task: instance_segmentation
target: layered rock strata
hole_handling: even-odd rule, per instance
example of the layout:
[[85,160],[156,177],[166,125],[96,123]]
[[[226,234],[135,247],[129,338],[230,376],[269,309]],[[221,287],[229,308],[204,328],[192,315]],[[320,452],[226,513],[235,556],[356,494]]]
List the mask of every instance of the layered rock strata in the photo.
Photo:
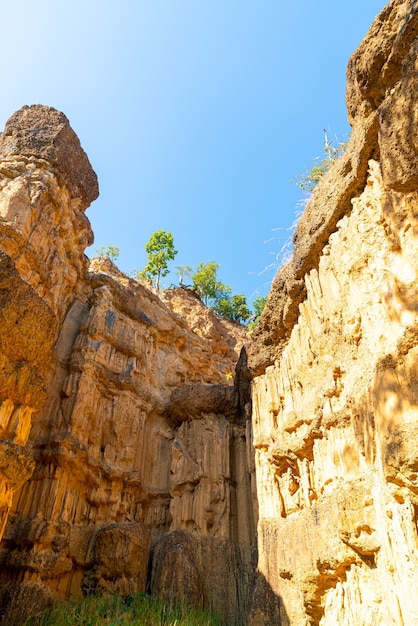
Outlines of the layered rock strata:
[[[218,610],[230,624],[244,623],[249,601],[248,584],[254,566],[252,550],[255,536],[254,487],[249,424],[249,379],[245,365],[245,330],[237,324],[219,319],[193,295],[182,288],[161,296],[121,273],[107,258],[88,261],[83,252],[93,239],[84,211],[97,194],[97,179],[65,115],[44,106],[25,107],[10,118],[0,139],[1,275],[1,342],[3,365],[1,376],[2,441],[0,447],[0,472],[5,526],[13,491],[17,489],[1,546],[1,593],[4,624],[17,623],[30,603],[52,593],[74,598],[95,589],[125,593],[147,589],[164,597],[192,602]],[[235,369],[239,361],[236,377],[244,384],[234,386]],[[191,574],[184,586],[184,568]]]
[[[11,118],[0,138],[0,317],[1,324],[0,343],[0,437],[1,441],[0,528],[2,535],[14,491],[31,476],[34,468],[34,458],[25,447],[30,432],[32,419],[43,409],[48,392],[47,381],[55,366],[54,345],[69,302],[73,299],[78,280],[85,274],[88,263],[83,250],[93,240],[90,226],[84,215],[84,211],[92,199],[97,196],[97,180],[82,149],[65,116],[55,110],[36,107],[25,107]],[[82,167],[72,172],[71,165],[61,173],[58,152],[64,150],[58,139],[64,134],[68,155]],[[85,184],[90,186],[90,197],[82,191]],[[51,162],[45,160],[49,149]],[[51,149],[55,150],[56,158],[52,157]]]
[[416,124],[418,10],[415,3],[394,0],[377,17],[363,43],[353,55],[348,66],[347,103],[353,131],[346,153],[319,185],[295,232],[293,259],[277,275],[251,351],[250,366],[255,376],[253,383],[253,439],[255,448],[259,518],[258,531],[259,571],[278,601],[273,619],[261,602],[255,602],[249,620],[250,625],[277,623],[296,625],[418,625],[418,603],[415,592],[418,583],[417,486],[418,452],[416,442],[418,423],[418,316],[418,196]]

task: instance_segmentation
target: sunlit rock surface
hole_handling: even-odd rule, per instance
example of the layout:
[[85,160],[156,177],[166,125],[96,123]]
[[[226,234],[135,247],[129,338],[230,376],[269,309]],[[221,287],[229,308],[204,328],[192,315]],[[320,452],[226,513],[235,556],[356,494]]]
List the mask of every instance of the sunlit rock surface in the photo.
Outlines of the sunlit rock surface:
[[51,596],[78,597],[95,589],[126,594],[139,590],[216,610],[227,626],[336,626],[418,626],[418,543],[417,532],[418,488],[418,350],[417,343],[418,202],[416,89],[418,12],[415,2],[394,0],[381,12],[347,66],[347,107],[353,129],[346,152],[318,186],[295,232],[293,257],[277,275],[259,325],[250,338],[241,326],[218,318],[188,289],[157,292],[122,274],[108,258],[88,260],[84,253],[93,236],[84,211],[98,194],[97,179],[65,115],[47,106],[24,107],[10,118],[0,139],[0,536],[0,604],[3,624],[20,624],[27,610]]
[[[347,102],[353,130],[346,153],[318,186],[294,236],[295,251],[290,263],[278,273],[248,361],[253,372],[253,428],[259,513],[258,535],[259,571],[286,611],[281,623],[301,626],[307,624],[361,626],[418,624],[418,545],[417,540],[418,448],[416,444],[418,429],[418,327],[417,323],[418,219],[416,116],[417,10],[413,2],[391,2],[373,24],[365,40],[351,58],[348,68]],[[260,601],[249,618],[252,625],[270,622]],[[280,624],[280,603],[274,619]]]
[[[192,294],[182,289],[162,295],[125,276],[106,257],[89,262],[83,251],[92,241],[91,229],[83,211],[97,195],[97,179],[66,117],[53,109],[38,105],[21,109],[10,118],[0,139],[0,149],[1,349],[0,399],[1,403],[0,481],[1,531],[10,515],[0,552],[3,624],[14,622],[30,598],[59,594],[72,597],[97,589],[126,593],[147,588],[163,596],[195,601],[191,588],[180,589],[182,564],[187,548],[169,563],[156,557],[179,531],[187,538],[183,546],[198,545],[197,576],[203,581],[198,602],[221,612],[231,624],[244,622],[249,602],[249,580],[254,569],[255,515],[255,486],[250,439],[249,378],[245,366],[245,328],[218,318]],[[233,379],[247,381],[239,390]],[[237,579],[237,566],[243,576]]]

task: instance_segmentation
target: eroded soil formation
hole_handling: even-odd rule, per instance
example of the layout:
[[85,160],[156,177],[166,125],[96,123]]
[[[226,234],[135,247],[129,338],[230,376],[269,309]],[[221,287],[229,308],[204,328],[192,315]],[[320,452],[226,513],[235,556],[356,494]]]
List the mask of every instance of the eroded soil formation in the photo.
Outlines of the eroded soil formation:
[[227,625],[335,626],[418,625],[418,543],[416,518],[418,503],[418,326],[417,322],[418,224],[417,94],[418,68],[418,8],[415,1],[392,0],[373,23],[365,39],[349,61],[347,75],[347,108],[353,131],[346,152],[319,185],[295,232],[293,258],[276,276],[263,317],[251,337],[243,327],[217,317],[186,289],[157,292],[125,276],[106,257],[89,261],[83,252],[94,240],[85,211],[98,194],[97,178],[65,115],[44,105],[23,107],[10,118],[0,136],[0,598],[3,625],[17,624],[27,610],[52,596],[75,597],[96,589],[126,593],[138,590],[215,609]]

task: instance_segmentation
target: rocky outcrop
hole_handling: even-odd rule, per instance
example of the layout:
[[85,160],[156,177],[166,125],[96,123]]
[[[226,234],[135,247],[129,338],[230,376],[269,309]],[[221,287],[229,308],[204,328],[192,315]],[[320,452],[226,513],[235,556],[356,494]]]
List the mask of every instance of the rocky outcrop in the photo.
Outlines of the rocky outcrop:
[[[275,609],[275,623],[296,625],[315,624],[327,625],[418,624],[418,603],[415,596],[418,566],[416,513],[417,501],[416,471],[418,456],[415,444],[418,415],[417,392],[418,182],[416,175],[417,150],[415,139],[417,36],[418,16],[416,2],[392,1],[376,19],[367,37],[348,63],[347,103],[353,131],[346,153],[319,185],[295,232],[293,258],[277,275],[250,353],[249,367],[257,375],[253,381],[253,429],[259,512],[258,537],[259,573],[279,601]],[[255,607],[250,614],[249,624],[274,623],[262,601],[263,593],[255,589]]]
[[181,601],[198,606],[216,606],[218,614],[221,615],[225,624],[238,624],[245,623],[249,605],[249,589],[252,585],[253,557],[250,551],[243,551],[242,546],[227,539],[217,540],[209,535],[198,540],[195,535],[179,530],[162,537],[155,547],[151,580],[151,587],[154,592],[168,602]]
[[[178,579],[172,576],[172,563],[165,560],[163,547],[183,536],[183,558],[196,558],[197,577],[204,582],[199,602],[223,613],[232,625],[244,622],[249,600],[247,584],[254,566],[252,556],[255,536],[254,485],[249,420],[249,378],[245,368],[245,328],[218,318],[190,292],[181,289],[159,294],[121,273],[106,257],[89,262],[83,251],[93,240],[84,209],[97,194],[97,179],[65,115],[45,106],[24,107],[10,118],[0,139],[1,275],[1,342],[4,365],[1,375],[3,441],[0,446],[0,478],[5,489],[3,527],[16,490],[0,553],[2,570],[0,590],[4,624],[12,622],[34,590],[47,599],[52,592],[73,597],[97,589],[126,593],[147,588],[163,596],[177,596]],[[182,590],[182,598],[188,602],[196,600],[191,586]],[[237,379],[247,382],[238,389],[233,375],[239,360]],[[197,554],[184,556],[192,544]],[[240,567],[242,578],[235,577],[235,564]]]
[[[47,381],[55,365],[53,346],[68,302],[72,299],[78,280],[85,272],[87,265],[84,249],[93,236],[83,212],[90,200],[97,196],[97,182],[89,198],[83,197],[82,189],[86,178],[96,180],[85,154],[83,168],[75,169],[66,181],[59,172],[70,173],[69,154],[78,162],[81,151],[79,142],[65,117],[52,109],[26,106],[10,120],[0,138],[0,351],[0,434],[2,450],[0,500],[1,519],[0,528],[2,534],[6,522],[14,491],[30,477],[35,465],[32,455],[25,447],[30,431],[32,419],[43,409],[48,393]],[[58,134],[51,132],[59,116],[59,132],[66,138],[60,142]],[[41,157],[54,154],[53,165]],[[68,154],[63,147],[63,141],[67,144]],[[32,132],[35,118],[38,125]]]
[[91,166],[87,156],[81,146],[78,138],[71,127],[68,120],[64,114],[50,107],[45,107],[41,105],[23,106],[8,120],[0,137],[0,156],[2,160],[16,156],[32,157],[46,161],[49,165],[54,167],[70,193],[71,197],[78,200],[85,210],[98,196],[98,186],[97,177]]
[[89,221],[85,215],[86,208],[98,195],[97,179],[79,142],[66,117],[54,109],[36,105],[32,107],[24,107],[10,118],[0,138],[0,238],[1,250],[13,260],[20,277],[34,289],[55,315],[58,327],[62,324],[68,308],[83,283],[88,267],[88,260],[84,253],[86,247],[94,241]]

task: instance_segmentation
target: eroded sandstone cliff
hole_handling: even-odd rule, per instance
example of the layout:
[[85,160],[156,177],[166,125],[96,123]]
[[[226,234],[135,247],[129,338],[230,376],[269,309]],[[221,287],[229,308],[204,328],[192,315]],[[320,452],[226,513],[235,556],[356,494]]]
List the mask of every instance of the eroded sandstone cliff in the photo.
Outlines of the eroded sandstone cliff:
[[[347,103],[353,133],[345,154],[318,187],[295,232],[293,258],[277,275],[251,351],[250,365],[253,371],[253,426],[259,511],[258,539],[260,571],[286,610],[281,623],[296,625],[418,625],[418,603],[415,592],[418,580],[417,505],[418,434],[417,377],[418,368],[417,281],[418,268],[417,85],[417,60],[418,8],[415,2],[394,0],[382,11],[348,64]],[[271,623],[261,603],[252,610],[250,625]],[[280,610],[276,610],[276,623],[280,623]]]
[[296,230],[292,260],[278,272],[258,328],[249,339],[241,326],[219,319],[190,292],[180,289],[157,293],[122,274],[107,258],[89,261],[83,252],[93,239],[84,211],[98,194],[97,179],[65,115],[45,106],[24,107],[10,118],[0,139],[0,434],[0,597],[4,624],[16,624],[26,608],[52,593],[74,598],[95,588],[126,593],[142,590],[216,609],[228,625],[335,626],[418,625],[418,547],[417,274],[418,270],[417,51],[418,6],[414,0],[392,0],[377,18],[347,67],[347,106],[353,129],[347,152],[320,183]]
[[[1,410],[2,529],[10,513],[1,548],[1,587],[4,623],[13,623],[31,601],[52,592],[71,597],[98,588],[126,593],[147,588],[162,595],[214,607],[231,623],[243,623],[248,604],[248,580],[253,569],[252,554],[255,532],[249,417],[249,378],[246,372],[244,328],[218,318],[193,295],[182,289],[160,295],[122,274],[107,258],[88,261],[83,252],[93,239],[84,211],[97,194],[97,179],[64,115],[46,106],[25,107],[11,117],[0,140],[1,206]],[[234,385],[233,378],[238,360],[240,385]]]

